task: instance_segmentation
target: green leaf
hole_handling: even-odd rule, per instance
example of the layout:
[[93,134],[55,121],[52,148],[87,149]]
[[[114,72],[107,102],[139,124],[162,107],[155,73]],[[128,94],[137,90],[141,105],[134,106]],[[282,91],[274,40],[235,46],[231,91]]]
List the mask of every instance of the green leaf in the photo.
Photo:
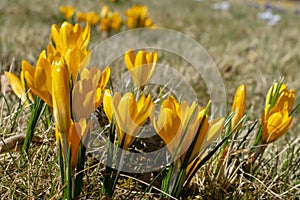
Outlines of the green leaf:
[[26,136],[22,147],[21,155],[23,156],[28,153],[28,150],[30,143],[32,140],[36,126],[40,119],[46,106],[45,106],[46,104],[37,96],[36,95],[34,102],[29,121],[26,132]]

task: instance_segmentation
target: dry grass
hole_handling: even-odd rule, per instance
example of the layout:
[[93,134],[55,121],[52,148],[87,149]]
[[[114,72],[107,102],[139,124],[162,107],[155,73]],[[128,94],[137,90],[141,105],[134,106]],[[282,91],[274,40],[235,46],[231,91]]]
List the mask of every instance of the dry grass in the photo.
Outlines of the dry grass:
[[[299,17],[292,12],[292,8],[281,15],[282,19],[277,26],[272,27],[257,19],[257,14],[260,10],[247,5],[248,1],[231,0],[230,12],[211,10],[211,1],[198,2],[190,0],[184,1],[173,1],[169,0],[159,1],[124,0],[117,4],[107,1],[67,1],[82,11],[94,10],[99,12],[104,3],[123,13],[129,4],[140,3],[148,6],[151,18],[160,27],[165,27],[185,33],[200,43],[212,57],[219,69],[227,89],[227,98],[230,104],[234,92],[238,85],[244,82],[247,86],[247,104],[251,120],[258,118],[264,105],[264,97],[268,89],[274,80],[284,76],[288,86],[296,91],[296,105],[300,99],[298,93],[300,89],[299,79],[300,75],[299,39],[300,29]],[[300,199],[300,157],[299,134],[300,126],[297,112],[293,127],[286,136],[268,147],[261,165],[260,173],[250,181],[240,174],[233,176],[230,182],[223,180],[215,180],[211,170],[212,161],[203,167],[194,179],[194,183],[186,192],[190,198],[209,199]],[[0,58],[1,74],[12,65],[15,72],[19,73],[22,59],[35,63],[40,51],[48,44],[51,24],[63,22],[59,11],[60,1],[28,0],[3,0],[0,4]],[[28,160],[22,163],[18,153],[11,152],[0,155],[0,193],[1,199],[48,198],[56,199],[61,197],[61,189],[53,128],[46,130],[42,123],[36,133],[45,140],[42,144],[34,144],[30,150]],[[8,91],[6,97],[10,112],[1,96],[0,131],[0,140],[19,133],[24,133],[29,115],[28,109],[18,105],[18,100]],[[92,157],[89,156],[81,199],[99,198],[101,191],[101,169]],[[121,179],[115,194],[117,199],[135,198],[139,199],[142,193],[134,194],[147,188],[147,183],[138,181],[140,177],[129,179],[124,175]],[[93,31],[91,47],[102,38],[98,31]],[[157,192],[154,188],[145,198],[157,198]],[[2,82],[1,89],[5,87]],[[16,123],[12,126],[14,119]]]

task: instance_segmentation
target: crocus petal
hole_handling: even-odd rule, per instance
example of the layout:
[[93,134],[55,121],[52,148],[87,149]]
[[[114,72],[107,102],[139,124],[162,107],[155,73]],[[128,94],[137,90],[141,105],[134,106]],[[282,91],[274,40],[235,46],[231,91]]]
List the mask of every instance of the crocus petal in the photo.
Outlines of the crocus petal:
[[283,109],[287,109],[290,113],[292,110],[293,106],[295,97],[295,93],[294,90],[286,91],[287,90],[283,91],[279,94],[278,100],[277,98],[277,103],[278,107],[279,107]]
[[69,77],[67,71],[65,67],[62,63],[56,63],[53,70],[52,71],[52,79],[53,77],[52,84],[52,95],[54,118],[55,117],[60,133],[67,134],[70,126],[71,115],[70,110],[70,96],[69,81]]
[[77,163],[78,155],[78,149],[80,141],[80,136],[76,127],[75,128],[75,124],[72,122],[70,126],[70,128],[68,134],[68,142],[71,146],[71,162],[73,167],[75,167]]
[[113,104],[112,103],[113,99],[112,101],[112,97],[109,90],[107,90],[109,89],[105,90],[103,98],[103,105],[104,111],[106,114],[106,115],[111,122],[112,120],[113,113],[112,110],[113,109],[112,106]]
[[10,73],[6,71],[5,74],[6,78],[7,77],[9,84],[10,84],[12,89],[17,96],[22,99],[22,102],[25,102],[26,100],[26,92],[24,87],[21,81],[15,74],[11,73]]
[[106,17],[109,11],[109,7],[106,5],[104,5],[101,10],[100,17],[102,18]]
[[152,100],[151,95],[148,95],[146,99],[144,95],[142,95],[141,100],[140,98],[137,104],[138,108],[138,115],[136,117],[136,122],[137,124],[141,124],[145,122],[145,121],[148,117],[150,113],[151,108],[155,105],[154,104]]
[[77,163],[78,157],[78,152],[80,141],[83,143],[84,146],[85,142],[85,141],[87,134],[90,130],[92,123],[91,125],[91,121],[87,122],[85,118],[81,118],[78,122],[72,122],[69,130],[68,137],[68,142],[71,146],[71,158],[72,166],[75,167]]
[[124,58],[126,66],[129,71],[134,68],[134,62],[135,58],[134,53],[132,50],[129,50],[125,53]]
[[178,146],[178,141],[172,141],[178,133],[181,125],[180,119],[176,112],[175,112],[170,109],[166,108],[162,110],[161,110],[156,124],[154,127],[159,135],[165,143],[171,155],[173,154]]
[[105,90],[104,89],[106,86],[110,78],[110,72],[111,74],[110,67],[107,66],[103,71],[101,77],[99,85],[100,85],[101,90]]
[[[232,116],[231,124],[231,128],[234,128],[242,118],[244,115],[245,106],[246,96],[246,86],[244,85],[240,85],[237,90],[235,95],[232,107],[232,112],[235,112],[233,118]],[[238,130],[242,127],[241,125],[236,129]]]
[[136,104],[134,95],[131,93],[126,93],[121,99],[118,105],[118,106],[114,111],[116,114],[116,120],[119,124],[119,128],[123,130],[122,131],[128,134],[133,134],[134,137],[135,135],[134,131],[133,133],[132,131],[136,129],[138,125],[138,124],[135,123],[135,119],[137,114],[137,106]]
[[[266,101],[266,107],[269,103],[270,104],[271,99],[274,97],[276,91],[278,86],[279,86],[278,82],[276,82],[276,84],[275,82],[269,90],[267,94]],[[287,86],[285,84],[281,84],[281,86],[279,90],[279,93],[284,92],[282,91],[287,91]]]
[[268,119],[265,130],[267,133],[268,134],[263,134],[263,138],[262,139],[264,143],[270,143],[276,140],[286,133],[291,126],[292,124],[292,117],[290,116],[289,115],[287,110],[285,110],[281,112],[280,111],[273,113],[268,117]]

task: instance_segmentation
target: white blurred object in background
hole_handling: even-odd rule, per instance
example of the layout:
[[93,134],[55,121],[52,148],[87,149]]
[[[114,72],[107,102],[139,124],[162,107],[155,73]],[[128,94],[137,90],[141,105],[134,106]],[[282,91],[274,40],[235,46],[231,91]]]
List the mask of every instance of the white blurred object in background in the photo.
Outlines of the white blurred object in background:
[[221,1],[223,2],[216,3],[212,5],[212,8],[215,10],[220,10],[225,11],[229,10],[230,6],[230,4],[226,1]]
[[258,13],[258,18],[265,21],[270,25],[273,26],[275,25],[280,21],[281,17],[281,16],[277,14],[273,14],[271,9],[268,9],[264,12],[262,12]]

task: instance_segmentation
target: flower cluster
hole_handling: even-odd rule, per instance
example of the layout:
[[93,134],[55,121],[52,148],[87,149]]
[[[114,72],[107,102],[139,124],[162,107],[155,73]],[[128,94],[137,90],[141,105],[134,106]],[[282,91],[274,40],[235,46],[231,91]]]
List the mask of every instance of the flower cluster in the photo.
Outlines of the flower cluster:
[[[109,7],[106,5],[103,6],[99,16],[95,11],[85,12],[77,11],[73,6],[68,5],[66,6],[61,6],[60,11],[63,15],[66,20],[76,21],[77,23],[84,22],[88,23],[90,26],[94,26],[98,24],[101,31],[105,32],[116,31],[116,32],[120,30],[122,23],[121,13],[111,11]],[[153,25],[152,21],[149,17],[148,10],[146,6],[137,5],[133,5],[132,7],[128,9],[125,13],[127,17],[126,23],[128,28],[130,29],[142,27],[150,27]]]
[[99,106],[102,101],[102,94],[108,81],[110,74],[110,70],[108,66],[102,73],[97,67],[88,68],[90,52],[87,48],[90,37],[90,28],[88,24],[83,30],[79,24],[73,25],[65,21],[60,27],[54,24],[51,29],[51,37],[52,44],[48,45],[47,49],[41,52],[35,67],[34,67],[26,61],[22,62],[21,80],[14,81],[15,75],[7,73],[9,79],[14,88],[14,91],[23,98],[25,93],[24,82],[26,80],[26,86],[30,92],[28,96],[32,99],[32,94],[36,95],[44,101],[53,111],[54,116],[56,123],[56,136],[60,139],[64,149],[64,156],[66,156],[69,146],[71,144],[72,165],[75,166],[77,162],[77,151],[80,139],[84,140],[91,126],[89,118],[90,114]]

